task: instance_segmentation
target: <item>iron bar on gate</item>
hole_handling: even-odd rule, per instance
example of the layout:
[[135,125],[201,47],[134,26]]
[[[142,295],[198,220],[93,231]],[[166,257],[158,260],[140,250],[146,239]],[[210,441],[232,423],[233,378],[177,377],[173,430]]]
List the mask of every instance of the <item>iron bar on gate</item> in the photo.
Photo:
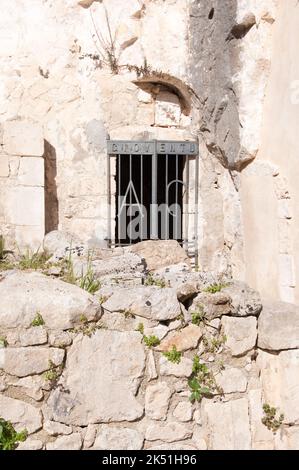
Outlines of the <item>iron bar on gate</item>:
[[[132,213],[132,193],[133,183],[131,187],[133,175],[132,159],[137,156],[140,157],[140,206],[142,210],[140,221],[140,240],[144,239],[148,231],[144,229],[144,225],[148,220],[143,212],[144,198],[145,197],[143,183],[145,158],[151,157],[151,193],[150,216],[150,231],[148,239],[159,239],[159,218],[158,195],[159,176],[158,171],[158,158],[161,156],[165,157],[165,204],[168,211],[168,215],[165,219],[165,233],[168,234],[170,213],[169,208],[169,185],[175,182],[175,201],[177,207],[179,200],[179,184],[182,184],[182,205],[188,208],[190,200],[190,167],[189,162],[190,158],[195,160],[195,193],[194,200],[195,204],[194,223],[194,255],[196,265],[198,260],[198,199],[199,165],[198,142],[182,141],[143,141],[107,140],[108,167],[107,169],[108,211],[108,240],[110,247],[115,241],[112,236],[111,191],[111,170],[110,163],[111,157],[117,157],[117,194],[121,197],[121,179],[123,164],[122,157],[127,156],[129,159],[129,203],[130,213]],[[182,241],[187,250],[192,243],[189,239],[189,214],[184,212],[184,223]],[[175,157],[175,180],[169,183],[169,163]],[[186,163],[183,180],[179,181],[180,158],[184,158]],[[178,229],[178,223],[173,224],[173,235],[175,236]],[[129,243],[123,244],[132,244],[131,230],[132,228],[130,224]],[[118,219],[118,232],[120,229],[120,219]],[[122,245],[119,239],[117,245]]]

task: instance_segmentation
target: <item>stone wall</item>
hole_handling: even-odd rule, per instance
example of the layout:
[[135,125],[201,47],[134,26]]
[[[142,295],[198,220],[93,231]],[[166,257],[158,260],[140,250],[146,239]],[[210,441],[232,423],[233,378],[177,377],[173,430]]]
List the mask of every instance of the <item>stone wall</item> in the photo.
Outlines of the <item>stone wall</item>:
[[296,204],[298,167],[296,135],[298,126],[298,85],[299,65],[297,57],[297,47],[292,36],[292,30],[297,27],[299,19],[299,8],[297,2],[292,0],[288,2],[280,2],[276,20],[273,26],[273,55],[269,80],[266,92],[266,99],[263,111],[262,140],[256,160],[242,172],[242,197],[246,266],[248,282],[260,289],[264,297],[280,299],[291,302],[298,302],[298,209]]
[[[64,229],[84,237],[92,244],[102,244],[108,233],[106,139],[154,139],[193,140],[199,137],[201,161],[200,175],[199,238],[200,264],[206,269],[232,270],[236,275],[243,275],[242,243],[239,198],[235,183],[226,170],[210,152],[199,128],[202,116],[208,113],[213,104],[203,105],[206,95],[221,101],[228,88],[224,84],[231,73],[228,65],[225,75],[220,73],[220,65],[215,72],[219,90],[206,88],[210,78],[196,75],[196,61],[203,51],[193,43],[198,35],[195,29],[203,30],[193,20],[202,7],[188,0],[180,1],[144,1],[130,0],[125,4],[119,0],[85,3],[69,0],[63,3],[53,0],[31,2],[19,1],[16,9],[13,1],[5,9],[1,21],[1,108],[0,120],[3,126],[19,120],[25,123],[39,123],[45,143],[45,230]],[[4,168],[0,182],[3,187],[3,230],[9,246],[16,244],[38,246],[42,241],[42,233],[35,237],[28,231],[22,230],[22,240],[15,235],[17,221],[9,219],[5,186],[6,172]],[[226,34],[223,30],[221,18],[222,2],[215,9],[215,18],[210,21],[213,26],[215,39],[224,41]],[[237,127],[236,99],[230,123],[231,130]],[[192,199],[198,188],[194,187],[194,167],[190,168]],[[234,132],[228,152],[232,155],[236,139]],[[190,223],[189,240],[194,239],[194,225]],[[234,24],[234,14],[231,10],[229,24]],[[216,223],[215,229],[211,230],[211,219]],[[6,155],[0,162],[5,169]],[[115,40],[111,44],[109,28]],[[113,191],[115,182],[113,173],[111,185]],[[207,69],[204,62],[199,70]],[[210,12],[204,11],[204,19]]]
[[[0,297],[0,416],[12,422],[17,430],[26,429],[29,437],[17,449],[132,449],[163,449],[192,450],[221,449],[298,449],[299,445],[299,311],[297,306],[280,302],[262,304],[258,293],[244,284],[207,272],[195,273],[190,270],[184,251],[175,243],[146,242],[135,246],[133,253],[128,250],[98,254],[92,263],[95,276],[101,280],[102,287],[93,295],[58,278],[57,262],[54,271],[44,266],[44,273],[14,269],[1,273]],[[164,249],[169,257],[160,257]],[[267,413],[266,405],[275,409]],[[48,248],[54,240],[47,239]]]

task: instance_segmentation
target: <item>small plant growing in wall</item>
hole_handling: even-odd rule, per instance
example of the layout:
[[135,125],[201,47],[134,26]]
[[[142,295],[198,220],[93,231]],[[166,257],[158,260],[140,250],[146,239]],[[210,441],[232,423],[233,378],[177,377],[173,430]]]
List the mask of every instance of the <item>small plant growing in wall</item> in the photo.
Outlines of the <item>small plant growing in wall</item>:
[[5,348],[9,345],[8,344],[7,340],[5,336],[1,336],[0,334],[0,348]]
[[149,348],[158,346],[160,343],[160,341],[158,337],[154,335],[146,336],[144,334],[143,339],[143,340],[146,346],[149,347]]
[[27,249],[26,252],[20,255],[20,259],[18,265],[19,269],[24,270],[42,270],[47,268],[47,263],[50,257],[49,255],[43,252],[41,254],[38,249],[36,252],[32,252],[31,250]]
[[142,339],[145,345],[150,348],[158,346],[160,343],[160,341],[158,337],[153,335],[148,336],[144,335],[144,327],[143,323],[139,323],[136,329],[136,331],[140,332],[141,336],[142,334]]
[[11,422],[7,421],[0,417],[0,450],[15,450],[17,447],[19,442],[24,442],[26,439],[28,434],[26,430],[20,432],[16,432]]
[[205,322],[205,315],[203,306],[199,306],[196,311],[192,312],[191,315],[191,320],[192,324],[199,326],[200,324]]
[[277,409],[275,407],[271,407],[269,404],[265,404],[264,403],[263,408],[264,415],[262,419],[262,423],[271,431],[275,434],[281,426],[283,422],[284,418],[284,417],[283,413],[279,414]]
[[50,359],[49,364],[49,370],[47,371],[43,374],[44,380],[50,383],[51,388],[52,388],[56,385],[59,378],[62,372],[63,368],[63,366],[56,366]]
[[45,324],[44,320],[42,316],[38,311],[36,314],[36,315],[32,321],[31,324],[32,327],[36,327],[41,326]]
[[166,352],[163,353],[163,354],[168,360],[169,361],[173,363],[178,364],[181,362],[182,353],[179,351],[177,349],[175,345],[174,344],[172,348],[170,351]]
[[190,401],[193,402],[197,401],[200,402],[203,397],[212,397],[216,393],[221,393],[220,389],[217,385],[212,371],[208,367],[206,364],[201,363],[199,357],[196,355],[193,359],[192,375],[188,382],[190,390]]
[[161,288],[166,288],[167,286],[165,279],[154,276],[150,273],[146,278],[145,282],[144,283],[145,286],[155,286]]
[[205,287],[204,292],[214,294],[219,292],[226,287],[227,287],[227,284],[219,284],[215,283],[213,284],[212,284],[206,288]]

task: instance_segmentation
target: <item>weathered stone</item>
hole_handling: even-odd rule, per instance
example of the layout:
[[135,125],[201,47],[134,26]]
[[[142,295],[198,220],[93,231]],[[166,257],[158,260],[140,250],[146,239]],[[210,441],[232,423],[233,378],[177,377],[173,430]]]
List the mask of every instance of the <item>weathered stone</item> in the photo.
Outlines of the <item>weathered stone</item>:
[[145,356],[140,334],[136,332],[122,332],[103,330],[98,330],[92,337],[80,336],[76,338],[68,352],[66,364],[61,384],[65,388],[61,390],[57,389],[52,392],[48,401],[49,416],[56,421],[68,424],[83,426],[94,423],[118,421],[134,421],[143,415],[143,407],[134,396],[145,367]]
[[145,264],[141,257],[137,254],[128,252],[126,252],[118,256],[114,256],[100,260],[96,260],[92,262],[92,266],[95,276],[99,278],[109,275],[109,276],[113,275],[114,276],[118,274],[136,274],[137,272],[142,273],[145,267]]
[[42,126],[37,123],[33,123],[28,121],[16,121],[8,121],[4,123],[3,142],[5,152],[10,155],[31,156],[42,156],[44,152],[44,143]]
[[152,446],[147,448],[147,450],[172,450],[176,451],[193,450],[197,450],[197,448],[193,446],[181,443],[177,443],[173,444],[169,443],[170,444],[165,444]]
[[55,332],[50,332],[49,337],[49,342],[51,346],[63,348],[71,345],[72,341],[71,335],[68,332],[64,331],[57,331]]
[[47,443],[46,445],[46,449],[47,451],[54,450],[80,450],[82,446],[82,441],[80,433],[75,433],[68,436],[61,436],[57,438],[54,442]]
[[160,373],[161,375],[170,376],[174,376],[179,378],[182,377],[190,377],[192,373],[192,360],[188,358],[184,357],[182,357],[180,363],[178,364],[172,363],[166,358],[162,356],[160,359]]
[[279,355],[271,354],[260,350],[257,359],[257,363],[260,373],[262,384],[264,402],[277,408],[279,412],[284,414],[284,422],[289,423],[299,423],[299,350],[282,351]]
[[260,296],[258,292],[251,288],[246,284],[242,282],[236,281],[231,281],[228,286],[222,289],[222,293],[226,294],[230,297],[231,301],[231,314],[234,316],[238,316],[242,317],[247,316],[258,316],[262,309],[262,305]]
[[1,155],[0,153],[0,177],[8,177],[10,172],[9,163],[9,159],[7,155]]
[[38,401],[42,400],[44,395],[42,389],[42,384],[43,380],[40,377],[36,376],[27,376],[29,377],[24,377],[14,382],[10,382],[10,386],[11,385],[22,388],[26,395],[35,400]]
[[20,431],[26,429],[30,435],[42,428],[42,420],[40,411],[36,408],[29,404],[0,394],[0,416],[4,419],[10,421],[15,426],[16,430]]
[[19,338],[21,346],[28,346],[41,345],[47,343],[47,331],[41,326],[37,326],[39,327],[33,327],[26,330],[21,331],[19,335]]
[[213,294],[206,292],[201,292],[194,298],[191,306],[189,309],[189,311],[193,312],[197,310],[203,311],[205,317],[209,320],[227,315],[231,313],[230,297],[222,292],[218,292]]
[[105,310],[112,312],[130,312],[131,314],[149,319],[163,321],[174,319],[180,314],[180,306],[177,299],[175,290],[171,288],[145,287],[140,287],[136,288],[129,288],[117,289],[106,302],[102,305]]
[[147,416],[152,419],[159,420],[165,420],[166,418],[170,399],[172,394],[171,390],[165,382],[158,382],[157,384],[148,386],[146,390],[145,397],[145,411]]
[[158,377],[157,370],[156,368],[154,355],[152,351],[151,350],[148,352],[147,365],[147,373],[146,375],[149,381],[156,379]]
[[192,436],[192,432],[187,427],[179,423],[175,422],[167,422],[166,424],[162,424],[154,423],[156,424],[151,424],[147,427],[145,436],[146,440],[151,441],[161,440],[165,442],[169,442],[169,443],[186,439]]
[[48,420],[44,422],[43,428],[49,435],[53,436],[64,435],[68,435],[72,433],[72,428],[63,424]]
[[175,332],[170,332],[157,348],[160,351],[170,351],[174,346],[179,351],[183,352],[191,349],[195,349],[197,347],[200,340],[202,336],[202,330],[198,326],[194,325],[189,325],[182,330]]
[[252,450],[274,450],[274,437],[273,432],[268,429],[262,422],[262,420],[264,415],[262,405],[262,392],[260,388],[255,390],[251,390],[248,392],[249,408],[250,422],[251,426],[252,446]]
[[44,163],[44,159],[40,157],[22,157],[20,160],[20,164],[18,176],[18,182],[25,186],[38,186],[43,187],[45,183],[44,182],[45,174]]
[[58,261],[62,259],[71,257],[72,261],[77,258],[87,254],[87,249],[86,247],[75,234],[70,233],[57,230],[55,230],[46,234],[43,241],[43,248],[45,252],[52,256],[53,261]]
[[245,374],[240,369],[234,368],[226,368],[218,374],[217,373],[216,380],[217,384],[222,390],[224,394],[227,394],[239,392],[245,392],[247,387],[247,379]]
[[177,295],[178,299],[180,302],[184,302],[189,299],[193,297],[197,294],[199,290],[197,282],[188,282],[181,284],[177,289]]
[[43,447],[43,443],[41,440],[35,439],[29,439],[31,438],[27,439],[23,442],[20,442],[18,445],[17,450],[27,451],[32,450],[41,450]]
[[197,425],[198,426],[195,426],[193,433],[192,440],[195,444],[197,449],[200,450],[207,450],[208,446],[207,445],[207,441],[205,438],[205,431],[201,426]]
[[297,450],[298,452],[299,446],[299,428],[298,426],[294,427],[287,427],[276,437],[275,442],[275,450]]
[[184,401],[185,402],[180,402],[176,407],[173,412],[173,415],[178,421],[183,422],[187,422],[191,421],[193,412],[192,410],[192,406],[190,402]]
[[4,358],[3,369],[8,373],[19,377],[23,377],[35,374],[39,374],[48,370],[53,366],[50,365],[59,366],[63,361],[65,353],[63,349],[40,347],[28,347],[22,348],[6,348],[4,351]]
[[255,317],[238,318],[232,317],[223,317],[222,322],[223,332],[227,339],[225,346],[230,349],[233,356],[240,356],[245,354],[255,347],[257,336],[257,321]]
[[209,436],[209,449],[214,450],[249,450],[251,447],[251,442],[249,418],[248,413],[248,402],[246,398],[243,398],[225,403],[215,403],[204,399],[202,404],[203,422]]
[[258,346],[263,349],[268,350],[278,350],[299,348],[299,307],[295,305],[282,302],[273,302],[271,303],[267,303],[263,305],[263,309],[258,322]]
[[99,428],[99,430],[92,450],[138,450],[142,449],[144,438],[141,433],[134,429],[130,428],[120,428],[104,425]]
[[156,270],[163,267],[173,265],[180,263],[184,263],[189,264],[189,260],[185,251],[179,244],[176,240],[160,240],[156,241],[150,240],[151,241],[141,242],[136,244],[132,247],[130,247],[130,251],[137,254],[145,260],[147,268],[150,271]]
[[[41,314],[46,326],[51,329],[65,329],[72,328],[76,323],[80,323],[80,318],[84,315],[89,321],[98,319],[101,315],[101,306],[96,302],[94,298],[85,291],[74,285],[68,284],[57,279],[53,279],[36,272],[19,272],[9,271],[3,277],[0,284],[0,296],[2,300],[0,306],[0,322],[2,326],[7,328],[26,327],[30,326],[38,311]],[[18,298],[17,304],[13,299]]]
[[92,447],[95,441],[96,435],[97,434],[98,426],[96,425],[90,424],[92,425],[88,425],[84,438],[84,448],[88,448]]

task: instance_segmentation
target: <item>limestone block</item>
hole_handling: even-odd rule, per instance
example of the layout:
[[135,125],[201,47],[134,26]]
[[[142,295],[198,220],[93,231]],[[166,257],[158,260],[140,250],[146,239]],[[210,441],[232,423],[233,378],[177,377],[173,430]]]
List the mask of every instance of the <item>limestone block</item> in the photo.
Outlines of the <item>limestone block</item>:
[[197,448],[193,446],[181,443],[168,443],[170,444],[165,444],[152,446],[147,448],[147,450],[174,450],[178,451],[191,450],[197,450]]
[[43,384],[44,386],[44,380],[42,377],[38,376],[30,376],[26,377],[23,377],[16,381],[14,380],[10,382],[10,385],[17,387],[21,387],[23,392],[29,397],[37,401],[38,401],[42,400],[44,395],[42,389]]
[[156,424],[151,424],[147,427],[145,436],[147,441],[152,441],[161,440],[165,442],[169,442],[169,443],[186,439],[192,436],[192,432],[186,426],[180,423],[174,422],[167,422],[166,424],[154,423]]
[[147,364],[147,374],[148,381],[150,381],[156,379],[158,376],[155,361],[154,355],[152,351],[149,351],[148,355]]
[[276,436],[275,443],[275,449],[278,450],[297,450],[298,452],[299,446],[299,429],[298,425],[293,427],[288,427],[286,428]]
[[162,240],[156,241],[150,240],[152,241],[140,242],[127,249],[135,253],[145,259],[147,267],[150,271],[180,263],[185,263],[190,264],[188,257],[184,249],[180,246],[178,242],[174,240]]
[[18,348],[6,348],[4,352],[4,362],[2,367],[5,372],[19,377],[23,377],[35,374],[39,374],[48,370],[51,368],[51,362],[56,366],[60,366],[64,358],[65,353],[63,349],[54,348],[32,347],[22,347]]
[[[0,284],[0,323],[3,328],[29,327],[38,312],[42,315],[46,327],[50,329],[70,329],[76,324],[80,323],[80,318],[83,314],[90,321],[99,319],[101,315],[101,308],[94,298],[85,291],[76,286],[61,281],[57,279],[53,279],[36,272],[10,272],[5,275]],[[17,297],[18,303],[14,302]]]
[[18,187],[11,188],[7,196],[7,219],[9,223],[21,226],[21,225],[34,226],[44,226],[44,189],[40,187],[16,186]]
[[21,450],[25,451],[30,450],[32,451],[37,450],[41,450],[43,447],[43,442],[37,439],[32,439],[28,438],[30,439],[26,439],[26,441],[19,443],[17,449],[15,450]]
[[141,433],[134,429],[128,428],[120,428],[104,425],[99,428],[98,434],[92,449],[95,450],[138,450],[142,449],[144,438]]
[[222,389],[224,394],[227,394],[239,392],[245,392],[247,387],[247,379],[245,374],[240,369],[236,368],[227,368],[216,375],[216,379],[217,385]]
[[280,283],[282,286],[289,287],[296,287],[296,283],[295,264],[294,258],[292,255],[284,254],[280,254],[278,258],[279,272],[279,277]]
[[24,157],[20,159],[20,164],[18,178],[18,183],[25,186],[39,186],[44,187],[44,159],[41,157]]
[[50,451],[51,450],[80,450],[82,446],[82,439],[80,433],[75,433],[68,436],[61,436],[57,438],[54,442],[47,443],[46,448],[46,450]]
[[44,153],[44,143],[42,127],[38,124],[27,121],[6,121],[3,125],[3,147],[6,153],[11,155],[30,156],[36,156],[41,157]]
[[299,350],[282,351],[279,355],[271,354],[263,351],[259,351],[257,362],[259,368],[262,384],[264,402],[279,409],[279,412],[285,414],[284,422],[289,423],[299,423]]
[[38,327],[33,327],[26,330],[21,331],[19,335],[19,341],[20,339],[21,346],[30,346],[39,345],[47,343],[47,331],[42,327],[44,326],[36,326]]
[[262,304],[261,299],[259,293],[255,290],[251,288],[246,284],[238,281],[234,281],[229,283],[227,287],[223,288],[221,292],[226,294],[230,296],[231,300],[231,314],[234,316],[257,316],[260,312],[262,308]]
[[222,322],[223,332],[227,339],[225,346],[230,349],[233,356],[241,356],[253,349],[256,343],[257,335],[257,321],[255,317],[237,318],[224,316],[226,317],[222,317]]
[[157,348],[160,351],[170,351],[174,346],[179,351],[185,351],[196,348],[202,336],[202,330],[198,326],[194,325],[190,325],[178,331],[170,332]]
[[191,421],[193,412],[192,411],[192,406],[190,402],[184,401],[185,402],[180,402],[176,407],[173,412],[173,415],[178,421],[183,422],[187,422]]
[[206,426],[207,431],[210,437],[209,449],[214,450],[249,450],[251,447],[251,440],[249,419],[248,412],[248,402],[246,398],[242,398],[224,403],[214,403],[208,400],[204,399],[202,404],[203,420]]
[[0,177],[8,177],[10,173],[9,164],[9,158],[7,155],[1,154],[0,155]]
[[98,428],[98,426],[96,425],[90,424],[92,425],[88,425],[87,428],[84,438],[84,448],[90,448],[94,444]]
[[274,436],[272,432],[262,423],[262,419],[264,415],[262,407],[262,392],[260,388],[255,390],[251,390],[248,392],[249,408],[250,419],[251,427],[252,445],[252,449],[257,450],[274,450]]
[[29,434],[33,433],[38,430],[41,429],[42,425],[41,413],[38,409],[27,403],[0,394],[0,416],[4,419],[12,422],[13,425],[15,425],[16,430],[19,431],[26,429]]
[[228,315],[231,311],[231,307],[230,298],[227,294],[220,292],[214,293],[214,294],[206,292],[200,292],[193,300],[188,312],[193,312],[197,310],[197,309],[201,310],[203,308],[205,316],[208,320],[212,320],[216,318],[221,317],[224,315]]
[[258,321],[258,346],[262,349],[279,351],[279,350],[299,348],[299,307],[293,304],[281,302],[270,302],[263,304],[263,309]]
[[99,330],[92,336],[78,336],[74,341],[68,352],[64,373],[61,382],[62,388],[52,391],[47,404],[49,419],[63,423],[84,426],[101,422],[108,423],[114,421],[133,421],[143,416],[143,407],[135,397],[145,366],[145,356],[140,334],[136,332],[123,332],[103,330]]
[[171,363],[166,357],[162,356],[160,358],[160,373],[161,375],[170,376],[174,376],[180,378],[180,377],[187,378],[191,376],[192,372],[192,360],[188,358],[184,357],[182,357],[180,362],[179,364]]
[[177,318],[180,313],[180,307],[177,298],[175,289],[169,288],[163,288],[163,289],[153,286],[141,286],[134,288],[122,288],[115,290],[109,299],[103,303],[103,309],[112,312],[121,312],[130,311],[132,314],[149,319],[163,321]]
[[181,112],[180,100],[176,94],[165,91],[161,91],[156,97],[155,108],[155,125],[160,126],[176,126],[180,124]]
[[49,435],[53,436],[64,435],[68,435],[72,433],[72,428],[63,424],[48,420],[47,419],[44,423],[43,428]]
[[145,409],[146,415],[152,419],[159,420],[165,420],[167,413],[169,405],[171,394],[171,390],[165,382],[158,382],[157,384],[148,386],[146,390],[145,397]]

